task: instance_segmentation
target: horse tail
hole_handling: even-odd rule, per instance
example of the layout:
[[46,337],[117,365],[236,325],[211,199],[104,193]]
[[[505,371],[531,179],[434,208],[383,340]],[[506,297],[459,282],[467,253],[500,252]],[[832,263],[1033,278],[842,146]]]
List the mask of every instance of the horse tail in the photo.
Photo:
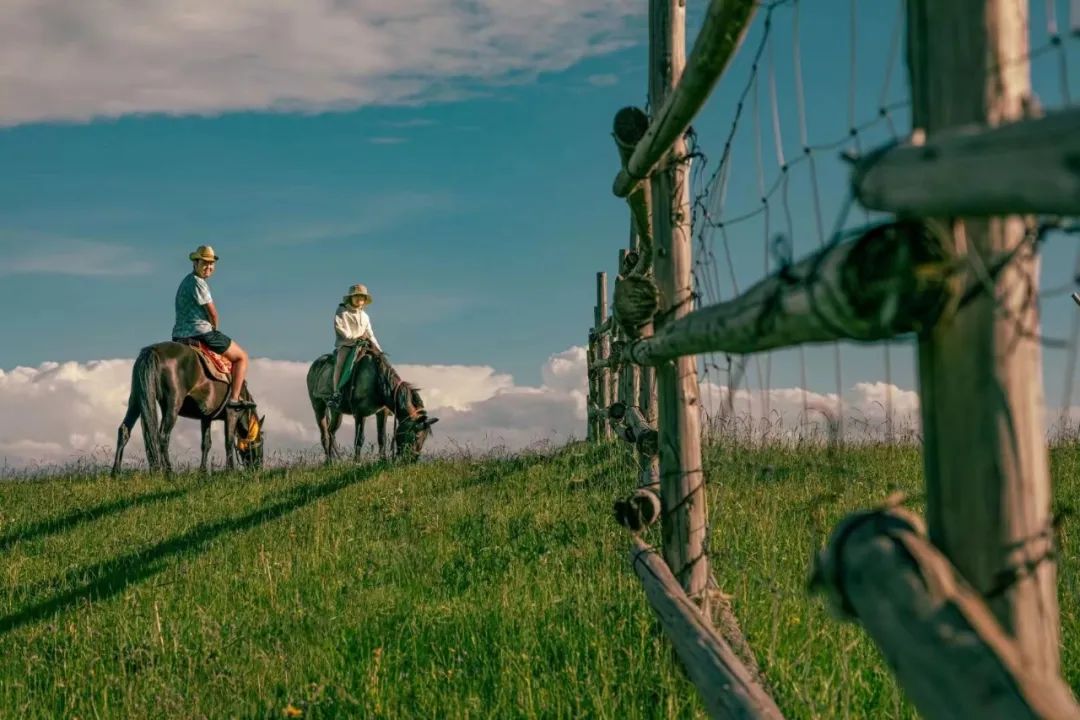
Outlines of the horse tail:
[[161,461],[160,420],[158,398],[157,377],[159,373],[158,357],[151,346],[142,349],[133,366],[132,393],[138,398],[141,423],[148,463],[151,469],[159,468]]

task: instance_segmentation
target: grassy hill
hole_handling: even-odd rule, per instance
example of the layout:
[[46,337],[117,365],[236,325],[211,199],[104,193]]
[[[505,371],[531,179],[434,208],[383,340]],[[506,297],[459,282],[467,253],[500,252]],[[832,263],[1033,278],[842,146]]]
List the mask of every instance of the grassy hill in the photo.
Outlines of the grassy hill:
[[[632,485],[633,471],[624,448],[577,445],[545,457],[425,463],[417,466],[272,470],[256,476],[163,479],[131,474],[119,480],[87,476],[0,483],[0,715],[26,718],[201,717],[576,717],[625,718],[702,717],[701,705],[653,621],[637,580],[626,566],[626,533],[611,520],[611,500]],[[877,654],[857,627],[835,623],[804,589],[809,557],[842,515],[905,488],[919,502],[921,474],[917,450],[896,447],[852,449],[835,459],[813,450],[713,448],[707,453],[714,566],[782,707],[790,718],[914,717]],[[1067,680],[1080,688],[1080,630],[1076,532],[1064,523],[1061,594]],[[1063,448],[1052,455],[1060,508],[1080,498],[1080,450]]]

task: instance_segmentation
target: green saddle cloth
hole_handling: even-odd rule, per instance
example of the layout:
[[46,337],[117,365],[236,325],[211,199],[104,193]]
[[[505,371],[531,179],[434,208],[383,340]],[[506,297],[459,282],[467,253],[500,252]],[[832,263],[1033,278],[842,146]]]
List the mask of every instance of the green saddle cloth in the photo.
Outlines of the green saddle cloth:
[[337,388],[334,389],[339,392],[346,387],[351,376],[362,345],[366,348],[366,344],[359,343],[351,347],[346,359]]

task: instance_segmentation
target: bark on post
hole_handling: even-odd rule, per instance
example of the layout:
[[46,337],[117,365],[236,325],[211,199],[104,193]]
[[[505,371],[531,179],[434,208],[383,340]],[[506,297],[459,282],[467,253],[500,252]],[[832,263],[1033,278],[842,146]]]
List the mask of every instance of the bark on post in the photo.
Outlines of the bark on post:
[[[999,623],[1016,642],[1028,667],[1053,676],[1059,672],[1059,618],[1050,513],[1051,490],[1043,426],[1042,370],[1037,311],[1038,265],[1035,253],[1022,249],[995,278],[984,277],[985,290],[945,317],[920,338],[918,353],[927,484],[927,511],[930,539],[979,593],[993,593],[987,603]],[[1022,117],[1031,96],[1028,56],[1028,4],[1007,0],[912,0],[908,4],[908,63],[911,77],[913,125],[929,138],[951,127],[971,123],[993,126]],[[979,273],[1024,243],[1025,218],[1014,216],[980,220],[958,219],[953,222],[952,253],[971,259],[969,266]]]
[[[586,366],[587,370],[588,392],[587,405],[587,440],[591,442],[598,440],[598,431],[599,421],[592,412],[588,411],[598,406],[597,387],[596,379],[597,373],[594,367],[596,360],[596,337],[595,328],[590,328],[588,338]],[[594,321],[596,312],[594,308]]]
[[[597,272],[597,281],[596,327],[600,329],[607,319],[607,291],[606,272]],[[610,386],[610,371],[604,367],[599,369],[597,378],[598,388],[598,405],[605,410],[611,403]],[[607,361],[610,355],[610,330],[606,331],[599,330],[597,360]],[[602,439],[610,439],[612,435],[610,424],[604,416],[599,420],[598,437]]]
[[1062,678],[1040,672],[1028,665],[1023,654],[990,612],[982,596],[971,588],[942,554],[927,541],[922,520],[913,513],[895,505],[895,499],[881,509],[849,515],[837,526],[827,547],[817,556],[810,588],[824,592],[830,611],[840,619],[857,619],[876,642],[921,716],[934,720],[978,718],[988,720],[1080,718],[1080,709]]
[[[686,356],[656,368],[660,446],[661,499],[666,510],[662,524],[664,558],[690,598],[699,604],[705,617],[710,617],[707,588],[711,571],[706,551],[706,500],[701,462],[697,372],[695,356]],[[654,273],[661,297],[659,311],[654,322],[656,332],[662,331],[664,323],[674,321],[691,311],[691,216],[689,200],[689,163],[684,136],[681,131],[650,180],[653,195]],[[661,109],[682,75],[685,62],[685,4],[680,0],[650,0],[650,106]]]

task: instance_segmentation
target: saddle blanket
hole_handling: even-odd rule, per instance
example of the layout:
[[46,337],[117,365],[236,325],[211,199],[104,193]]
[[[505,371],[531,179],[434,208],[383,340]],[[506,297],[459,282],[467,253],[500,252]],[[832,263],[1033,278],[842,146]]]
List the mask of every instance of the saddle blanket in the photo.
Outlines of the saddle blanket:
[[188,341],[183,342],[195,350],[208,374],[215,379],[230,385],[232,380],[231,374],[232,362],[222,355],[214,351],[201,341]]

